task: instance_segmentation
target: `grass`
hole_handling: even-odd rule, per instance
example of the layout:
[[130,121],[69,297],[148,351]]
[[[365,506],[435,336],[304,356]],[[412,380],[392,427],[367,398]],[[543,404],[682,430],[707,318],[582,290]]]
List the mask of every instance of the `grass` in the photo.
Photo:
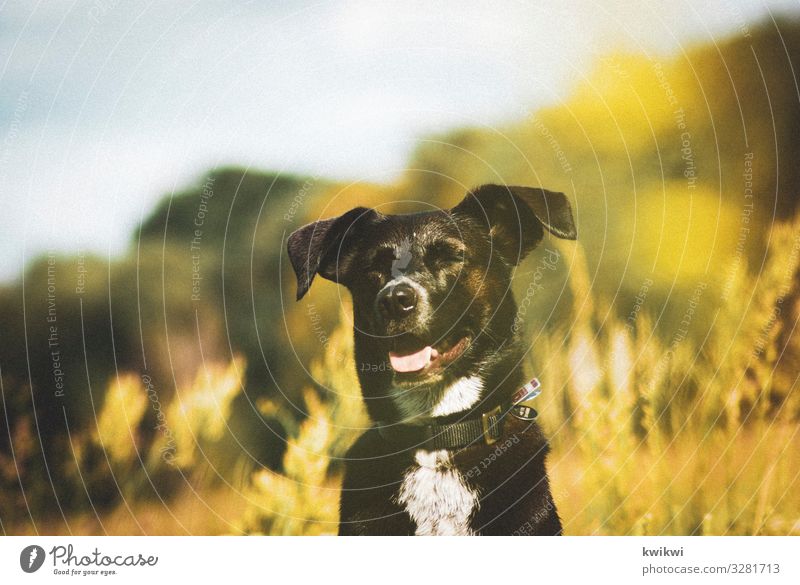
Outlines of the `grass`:
[[[793,325],[798,315],[788,310],[800,297],[796,281],[800,256],[795,251],[800,225],[796,222],[773,229],[769,256],[756,277],[744,270],[730,271],[723,296],[712,278],[697,282],[684,314],[684,322],[700,310],[713,312],[712,324],[701,337],[688,335],[691,323],[674,323],[674,335],[656,335],[656,320],[645,311],[637,312],[633,323],[592,294],[580,244],[560,243],[569,265],[573,320],[566,327],[539,334],[534,343],[529,365],[545,385],[537,410],[554,447],[548,463],[555,497],[567,535],[686,535],[800,534],[800,405]],[[307,418],[295,422],[269,400],[257,405],[265,415],[284,416],[289,435],[282,473],[234,466],[229,478],[212,480],[217,471],[205,455],[222,437],[231,402],[240,390],[245,364],[238,358],[228,364],[208,365],[191,386],[160,407],[168,429],[143,454],[136,428],[151,404],[140,376],[126,375],[112,382],[94,433],[75,438],[78,461],[91,444],[103,450],[117,475],[125,502],[103,515],[72,515],[66,524],[54,520],[34,527],[23,521],[4,524],[9,533],[138,534],[335,534],[343,454],[368,423],[360,397],[352,358],[352,336],[343,313],[339,325],[311,371],[320,388],[303,391]],[[184,482],[173,497],[163,501],[141,496],[143,470],[148,478],[167,472],[180,474]]]
[[[656,334],[654,320],[642,311],[631,325],[593,297],[579,244],[561,245],[571,267],[570,286],[575,300],[570,328],[544,334],[535,343],[530,366],[546,385],[539,411],[554,448],[548,464],[555,497],[567,534],[713,535],[800,534],[800,434],[797,376],[788,353],[790,314],[782,322],[772,318],[776,307],[790,304],[800,259],[793,251],[800,225],[796,222],[773,229],[769,258],[757,276],[720,267],[737,278],[727,281],[724,299],[718,286],[699,280],[683,314],[692,317],[697,310],[714,311],[711,328],[698,340],[682,332],[692,324],[674,323],[676,333],[664,340]],[[329,533],[335,524],[338,476],[325,470],[325,456],[340,457],[365,420],[353,388],[357,387],[350,363],[352,354],[351,337],[345,325],[340,326],[324,356],[314,369],[315,378],[330,390],[324,403],[309,391],[309,418],[294,439],[286,461],[287,476],[256,484],[265,507],[250,511],[248,527],[260,526],[270,533]],[[795,372],[780,378],[779,371]]]

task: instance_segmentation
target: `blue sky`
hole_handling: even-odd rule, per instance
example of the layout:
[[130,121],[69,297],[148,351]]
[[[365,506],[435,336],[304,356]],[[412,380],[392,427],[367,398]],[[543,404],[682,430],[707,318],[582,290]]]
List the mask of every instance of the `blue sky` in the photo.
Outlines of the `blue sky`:
[[492,125],[511,121],[542,105],[557,103],[589,72],[596,56],[616,48],[672,54],[688,43],[707,42],[737,31],[741,23],[798,10],[798,0],[763,2],[756,0],[694,2],[671,1],[451,2],[233,2],[211,1],[131,2],[123,0],[0,2],[0,235],[0,281],[14,278],[27,260],[48,249],[117,255],[129,244],[132,230],[160,197],[193,181],[207,168],[225,163],[367,181],[390,181],[400,174],[417,138],[463,125]]

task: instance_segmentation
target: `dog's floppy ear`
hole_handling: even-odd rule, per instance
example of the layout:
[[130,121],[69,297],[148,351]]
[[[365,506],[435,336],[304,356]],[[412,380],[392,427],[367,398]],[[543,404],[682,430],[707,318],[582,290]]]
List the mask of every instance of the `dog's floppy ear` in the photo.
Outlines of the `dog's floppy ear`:
[[358,238],[357,225],[376,216],[376,211],[359,206],[338,217],[317,221],[299,228],[290,235],[287,242],[288,255],[297,278],[297,300],[301,299],[309,289],[317,274],[335,282],[344,282],[351,267],[351,259],[347,253],[352,245]]
[[568,199],[563,193],[549,191],[544,189],[515,186],[485,185],[471,191],[452,211],[454,214],[470,216],[488,228],[492,243],[507,262],[517,265],[543,238],[543,228],[559,238],[573,240],[577,238],[577,233]]

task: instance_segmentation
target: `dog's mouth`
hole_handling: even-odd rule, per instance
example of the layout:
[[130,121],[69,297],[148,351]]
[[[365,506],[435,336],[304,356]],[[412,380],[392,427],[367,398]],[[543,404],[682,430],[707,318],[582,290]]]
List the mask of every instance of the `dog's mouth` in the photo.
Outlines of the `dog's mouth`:
[[462,334],[451,339],[446,339],[433,345],[429,344],[415,336],[405,334],[396,340],[393,350],[389,352],[389,361],[395,373],[404,377],[419,378],[438,373],[460,357],[469,347],[471,343],[471,336]]

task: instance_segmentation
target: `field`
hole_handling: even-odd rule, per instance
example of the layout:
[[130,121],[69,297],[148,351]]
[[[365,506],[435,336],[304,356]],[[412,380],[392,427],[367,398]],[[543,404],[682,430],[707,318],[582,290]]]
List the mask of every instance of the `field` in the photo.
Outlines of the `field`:
[[730,36],[668,55],[621,51],[598,55],[594,66],[554,103],[508,114],[507,122],[452,129],[416,140],[403,171],[388,183],[294,175],[236,166],[214,167],[160,200],[131,232],[129,247],[115,256],[52,252],[30,260],[18,277],[0,287],[0,532],[11,534],[335,534],[344,453],[368,423],[353,364],[350,298],[335,285],[318,277],[305,299],[296,303],[294,277],[286,257],[286,236],[305,223],[338,215],[356,206],[379,206],[388,213],[453,207],[469,188],[488,183],[537,186],[565,193],[573,205],[580,238],[574,243],[547,238],[519,267],[513,279],[521,335],[529,344],[526,369],[544,385],[537,409],[552,446],[548,469],[566,534],[800,534],[800,204],[800,113],[795,72],[800,66],[800,21],[785,16],[731,32]]
[[[543,334],[532,343],[530,365],[544,383],[539,410],[553,447],[548,466],[566,534],[714,534],[800,534],[800,447],[797,378],[775,376],[782,359],[789,359],[785,340],[792,338],[772,318],[776,307],[796,305],[800,233],[797,223],[776,228],[768,261],[759,278],[737,279],[728,301],[716,310],[713,327],[700,345],[678,335],[666,346],[653,332],[653,316],[637,311],[625,321],[611,315],[601,300],[591,298],[580,244],[559,243],[571,267],[572,321],[553,333]],[[345,314],[310,372],[325,390],[306,388],[303,393],[308,418],[292,426],[281,473],[264,469],[248,473],[245,461],[238,462],[241,473],[228,473],[223,482],[202,448],[213,444],[225,428],[227,406],[238,391],[245,364],[240,360],[199,373],[193,386],[163,408],[172,428],[144,454],[137,449],[137,425],[149,405],[145,388],[136,375],[122,375],[108,390],[110,397],[99,414],[96,434],[72,441],[77,456],[98,445],[105,452],[125,500],[107,515],[67,515],[64,522],[5,524],[8,532],[136,533],[155,534],[335,534],[342,455],[367,422],[358,394],[348,322]],[[157,502],[137,498],[143,478],[133,469],[145,468],[147,477],[176,471],[186,483],[173,498]],[[703,307],[702,295],[687,303],[687,316]],[[276,406],[268,401],[257,405],[266,414],[274,414]],[[750,298],[744,318],[739,319],[742,298]]]

